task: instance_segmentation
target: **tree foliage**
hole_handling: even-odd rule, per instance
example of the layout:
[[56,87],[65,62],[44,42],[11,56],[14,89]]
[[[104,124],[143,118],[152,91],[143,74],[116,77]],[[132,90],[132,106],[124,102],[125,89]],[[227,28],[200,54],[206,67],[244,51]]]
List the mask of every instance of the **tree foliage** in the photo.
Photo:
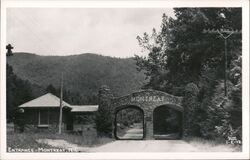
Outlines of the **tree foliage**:
[[34,98],[32,93],[31,84],[30,85],[29,81],[25,81],[21,79],[15,75],[11,66],[7,64],[7,70],[6,74],[7,74],[6,78],[7,88],[7,120],[10,121],[16,121],[18,112],[18,106]]
[[134,124],[135,123],[142,123],[143,119],[143,114],[140,110],[132,108],[127,108],[123,109],[117,112],[116,116],[117,118],[117,123],[121,124],[120,125],[128,127]]
[[[159,31],[153,30],[151,34],[146,33],[141,37],[137,37],[139,44],[148,56],[135,56],[139,70],[144,70],[149,82],[144,88],[151,88],[164,91],[175,95],[182,96],[186,96],[185,85],[192,83],[198,86],[199,91],[195,98],[187,99],[186,104],[189,109],[191,116],[189,124],[196,125],[197,129],[196,134],[205,137],[214,137],[215,134],[220,134],[216,128],[217,125],[225,129],[231,128],[231,130],[238,130],[241,126],[242,99],[241,94],[241,47],[242,43],[240,34],[234,34],[229,37],[227,47],[228,53],[227,57],[228,61],[228,69],[227,74],[229,78],[228,83],[228,90],[229,96],[225,99],[224,90],[224,54],[225,48],[224,43],[224,39],[217,34],[204,33],[204,29],[218,29],[241,30],[242,26],[241,15],[243,11],[239,8],[174,8],[175,17],[167,17],[164,13],[162,17],[162,23]],[[229,132],[222,134],[229,136]]]

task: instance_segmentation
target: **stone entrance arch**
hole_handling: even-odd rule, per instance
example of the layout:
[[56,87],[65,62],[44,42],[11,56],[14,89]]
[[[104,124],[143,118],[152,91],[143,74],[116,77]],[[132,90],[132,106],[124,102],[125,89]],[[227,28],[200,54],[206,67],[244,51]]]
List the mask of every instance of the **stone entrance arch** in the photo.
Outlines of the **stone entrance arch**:
[[182,99],[184,98],[180,97],[174,96],[167,93],[155,90],[140,90],[142,91],[135,92],[131,94],[120,97],[112,98],[110,103],[111,107],[113,110],[113,115],[115,115],[116,111],[126,106],[136,106],[142,109],[144,114],[145,135],[146,140],[147,139],[152,139],[154,138],[153,133],[153,110],[159,106],[164,106],[164,105],[172,108],[181,112],[183,112],[184,108],[182,106]]

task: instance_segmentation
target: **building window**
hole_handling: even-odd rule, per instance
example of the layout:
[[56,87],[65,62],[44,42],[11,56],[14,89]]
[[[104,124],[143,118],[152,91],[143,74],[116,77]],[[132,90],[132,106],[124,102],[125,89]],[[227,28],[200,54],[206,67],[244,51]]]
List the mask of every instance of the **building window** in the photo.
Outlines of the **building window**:
[[42,127],[41,128],[45,127],[45,128],[49,126],[49,109],[39,109],[38,116],[38,127]]

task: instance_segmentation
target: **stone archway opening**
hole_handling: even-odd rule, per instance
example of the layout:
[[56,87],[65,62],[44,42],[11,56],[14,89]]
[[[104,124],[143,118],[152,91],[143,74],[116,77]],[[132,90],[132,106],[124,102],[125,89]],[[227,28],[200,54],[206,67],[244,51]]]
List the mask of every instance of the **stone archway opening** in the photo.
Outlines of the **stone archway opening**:
[[141,140],[145,137],[144,124],[144,111],[140,108],[136,106],[129,105],[127,106],[120,107],[115,111],[114,132],[115,138],[121,140]]
[[183,123],[183,112],[175,109],[172,106],[168,105],[161,105],[163,106],[156,107],[153,112],[153,135],[155,139],[179,139],[182,137]]

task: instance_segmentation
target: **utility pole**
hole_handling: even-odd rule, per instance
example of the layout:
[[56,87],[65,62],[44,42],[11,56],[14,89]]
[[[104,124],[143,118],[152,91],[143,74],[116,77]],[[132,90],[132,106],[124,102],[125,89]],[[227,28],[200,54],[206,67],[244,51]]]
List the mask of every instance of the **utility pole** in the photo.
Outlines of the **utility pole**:
[[225,97],[228,97],[227,86],[227,64],[228,66],[227,61],[227,39],[233,34],[241,34],[241,31],[237,30],[222,29],[220,30],[216,29],[218,30],[211,29],[213,30],[210,29],[206,30],[207,29],[203,30],[203,33],[217,34],[221,35],[219,36],[224,39],[224,91]]
[[61,134],[62,126],[62,116],[63,102],[63,74],[62,72],[61,78],[61,82],[60,97],[60,108],[59,123],[59,134]]

